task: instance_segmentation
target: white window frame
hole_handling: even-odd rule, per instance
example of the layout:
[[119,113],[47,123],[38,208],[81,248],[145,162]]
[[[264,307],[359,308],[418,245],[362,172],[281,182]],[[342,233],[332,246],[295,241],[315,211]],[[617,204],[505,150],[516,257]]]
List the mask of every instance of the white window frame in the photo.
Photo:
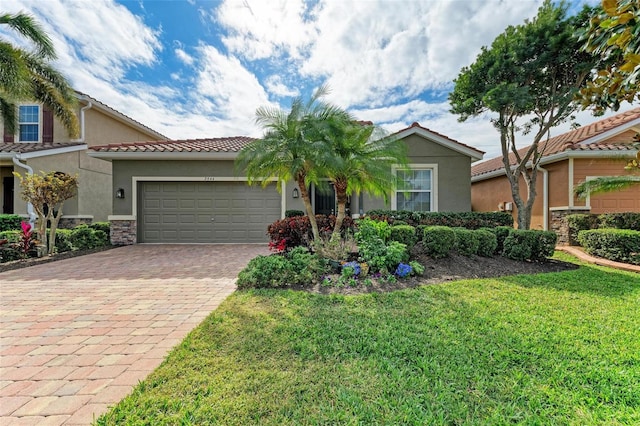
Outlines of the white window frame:
[[[18,123],[16,131],[15,140],[19,143],[42,143],[42,126],[43,128],[42,106],[38,104],[20,104],[18,107]],[[37,133],[38,133],[38,137],[36,141],[24,141],[20,139],[20,129],[22,124],[37,124],[38,128]],[[20,121],[20,107],[38,107],[38,122],[24,122]]]
[[[393,174],[397,176],[397,172],[400,170],[431,170],[431,181],[430,200],[431,212],[438,212],[438,164],[433,164],[411,163],[405,167],[398,165],[393,166],[392,169]],[[395,190],[392,195],[391,200],[391,210],[397,210],[397,197],[399,193],[410,192],[429,192],[427,191],[411,191]]]

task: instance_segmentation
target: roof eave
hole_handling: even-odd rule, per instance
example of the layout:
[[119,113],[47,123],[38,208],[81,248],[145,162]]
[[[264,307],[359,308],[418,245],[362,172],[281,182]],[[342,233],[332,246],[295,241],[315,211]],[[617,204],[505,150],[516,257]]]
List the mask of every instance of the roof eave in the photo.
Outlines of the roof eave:
[[[571,158],[611,158],[614,154],[623,155],[636,152],[635,148],[626,150],[611,150],[605,151],[601,150],[597,151],[566,151],[551,155],[542,159],[539,164],[540,166]],[[490,179],[501,176],[506,174],[504,168],[500,168],[500,169],[471,177],[471,182],[476,182]],[[527,167],[530,167],[530,162]]]
[[27,159],[43,157],[74,152],[80,151],[84,151],[88,149],[88,144],[83,144],[81,145],[76,145],[68,147],[63,147],[48,149],[44,149],[36,151],[23,153],[14,151],[0,153],[0,159],[11,159],[15,157],[22,159]]
[[235,160],[239,152],[103,152],[89,151],[88,154],[91,157],[101,159],[106,161],[133,160],[183,160],[187,161],[200,160]]

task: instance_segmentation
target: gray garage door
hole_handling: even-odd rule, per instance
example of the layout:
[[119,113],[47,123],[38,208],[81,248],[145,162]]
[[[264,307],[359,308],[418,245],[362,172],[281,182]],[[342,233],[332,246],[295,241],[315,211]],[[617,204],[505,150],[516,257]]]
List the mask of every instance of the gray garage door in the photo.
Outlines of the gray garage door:
[[141,186],[139,220],[139,241],[147,243],[233,243],[264,242],[269,241],[265,234],[267,225],[280,218],[281,210],[281,196],[276,190],[274,184],[264,188],[258,185],[250,186],[243,182],[142,182]]

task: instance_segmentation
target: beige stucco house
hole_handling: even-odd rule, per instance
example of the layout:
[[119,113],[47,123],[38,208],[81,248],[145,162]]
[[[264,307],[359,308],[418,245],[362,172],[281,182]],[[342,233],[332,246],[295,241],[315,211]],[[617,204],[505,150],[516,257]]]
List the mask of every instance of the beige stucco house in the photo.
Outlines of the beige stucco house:
[[[221,243],[264,242],[267,225],[284,216],[287,210],[304,210],[298,189],[293,182],[284,182],[279,193],[275,184],[248,186],[246,177],[234,167],[234,161],[239,151],[254,139],[242,137],[182,140],[141,143],[122,143],[91,147],[90,157],[111,162],[113,171],[113,189],[124,194],[124,198],[112,198],[113,213],[110,217],[112,242],[116,244],[130,244],[138,242],[189,243]],[[482,158],[483,152],[414,123],[396,134],[400,143],[406,143],[408,150],[409,168],[394,170],[407,184],[408,189],[390,194],[390,202],[387,206],[383,200],[366,194],[352,195],[349,205],[350,214],[357,216],[373,209],[386,208],[405,210],[448,211],[471,211],[470,184],[471,163]],[[335,195],[330,187],[324,192],[312,185],[310,189],[312,204],[316,213],[329,214],[335,211]]]
[[[574,213],[592,213],[597,214],[617,212],[640,212],[640,186],[637,185],[625,190],[591,196],[586,199],[578,199],[574,194],[574,187],[588,179],[604,176],[616,176],[625,174],[624,167],[629,159],[634,158],[637,152],[634,139],[640,131],[640,107],[630,110],[576,129],[552,138],[540,145],[544,153],[539,167],[536,191],[537,196],[533,207],[531,229],[558,230],[564,216]],[[472,181],[471,194],[473,211],[490,211],[503,210],[512,211],[515,220],[517,212],[512,200],[510,186],[505,174],[501,156],[473,166],[471,171]],[[521,190],[524,195],[527,188],[521,180]]]
[[27,206],[20,196],[19,182],[11,173],[15,171],[23,175],[31,171],[37,173],[55,171],[78,175],[79,183],[78,195],[64,204],[61,225],[70,225],[81,222],[106,221],[112,210],[112,164],[88,156],[87,151],[90,147],[115,142],[130,142],[156,140],[167,140],[164,136],[93,98],[87,95],[76,92],[79,104],[77,113],[81,127],[80,139],[70,139],[65,128],[52,114],[41,105],[34,103],[24,103],[19,106],[19,124],[16,134],[8,134],[3,130],[3,140],[0,144],[0,199],[2,203],[2,213],[27,214]]

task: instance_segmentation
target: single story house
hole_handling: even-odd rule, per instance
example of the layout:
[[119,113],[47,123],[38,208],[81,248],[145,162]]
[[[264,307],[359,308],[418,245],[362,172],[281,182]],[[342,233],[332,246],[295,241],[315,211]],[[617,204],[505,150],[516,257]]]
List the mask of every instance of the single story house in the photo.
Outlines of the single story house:
[[81,222],[106,221],[112,209],[112,187],[111,164],[88,156],[87,151],[89,147],[115,142],[129,141],[166,140],[165,136],[130,118],[99,101],[83,93],[75,92],[79,103],[77,113],[81,128],[80,139],[70,139],[64,126],[54,117],[53,113],[39,104],[31,102],[22,103],[18,107],[19,122],[16,134],[10,134],[3,130],[3,140],[0,144],[0,198],[2,202],[2,213],[27,215],[27,203],[21,199],[19,182],[13,175],[14,170],[21,174],[57,171],[73,175],[77,174],[79,179],[78,195],[64,204],[61,226],[70,226]]
[[[536,191],[537,196],[533,207],[531,229],[559,230],[564,216],[575,213],[592,213],[597,214],[619,212],[640,212],[640,186],[636,185],[624,190],[603,194],[592,195],[585,199],[578,199],[574,194],[574,187],[584,181],[598,177],[624,175],[626,162],[635,156],[638,148],[634,144],[634,139],[640,132],[640,108],[636,108],[576,129],[552,138],[540,144],[543,155],[538,172]],[[472,166],[471,172],[471,186],[472,210],[477,211],[490,211],[503,210],[510,211],[516,219],[517,210],[512,200],[510,185],[504,171],[501,156]],[[526,195],[526,186],[521,178],[521,193]]]
[[[233,137],[134,143],[122,143],[91,147],[90,157],[111,162],[113,173],[113,212],[110,217],[112,243],[117,244],[154,243],[253,243],[266,241],[266,228],[271,222],[284,217],[286,210],[304,210],[298,189],[293,182],[283,182],[279,193],[274,182],[264,187],[258,184],[248,186],[246,177],[234,165],[238,152],[254,139],[248,137]],[[410,190],[390,194],[391,204],[385,206],[384,200],[363,194],[352,196],[349,208],[352,215],[357,216],[369,210],[383,208],[440,211],[471,211],[470,184],[471,163],[482,158],[483,152],[414,123],[395,134],[401,142],[407,144],[410,162],[408,170],[397,170],[410,186]],[[331,190],[323,191],[311,186],[312,203],[316,213],[331,214],[335,209],[335,195]]]

